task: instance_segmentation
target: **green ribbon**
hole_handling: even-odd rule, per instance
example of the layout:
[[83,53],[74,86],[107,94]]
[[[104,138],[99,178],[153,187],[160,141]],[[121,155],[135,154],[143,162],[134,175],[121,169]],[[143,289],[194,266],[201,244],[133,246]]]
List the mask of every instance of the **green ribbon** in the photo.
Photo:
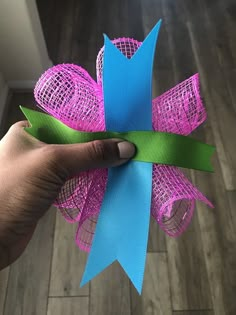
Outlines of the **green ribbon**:
[[39,112],[20,106],[20,108],[32,126],[25,129],[28,133],[39,140],[49,144],[68,144],[83,143],[91,141],[112,138],[119,138],[133,143],[136,147],[136,154],[132,160],[147,162],[158,164],[163,164],[198,170],[204,171],[213,172],[213,168],[211,164],[210,159],[215,150],[215,147],[196,140],[189,137],[175,134],[152,131],[140,131],[118,132],[107,131],[103,132],[85,132],[72,129],[53,117],[44,113]]

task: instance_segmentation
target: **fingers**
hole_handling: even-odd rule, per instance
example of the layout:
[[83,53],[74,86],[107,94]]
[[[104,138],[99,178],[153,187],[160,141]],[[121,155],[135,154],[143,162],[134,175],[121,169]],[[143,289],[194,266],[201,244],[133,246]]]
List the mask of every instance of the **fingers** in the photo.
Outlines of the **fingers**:
[[22,121],[19,121],[14,124],[10,127],[9,131],[13,131],[15,132],[20,130],[26,127],[30,127],[30,125],[28,121],[26,120]]
[[90,169],[101,168],[106,168],[120,165],[125,163],[135,155],[135,146],[131,143],[124,141],[120,139],[107,139],[105,140],[97,140],[86,143],[81,144],[63,145],[52,145],[53,152],[52,154],[59,164],[61,165],[63,169],[66,169],[68,176],[72,176],[82,171]]
[[18,154],[44,146],[46,144],[40,141],[29,134],[23,129],[26,127],[30,127],[29,121],[25,120],[26,121],[21,121],[17,122],[10,127],[8,131],[1,140],[1,146],[4,146],[4,151],[11,153],[15,158]]
[[133,144],[121,139],[115,139],[97,140],[86,143],[63,145],[48,145],[27,134],[24,130],[25,127],[29,127],[28,121],[20,121],[12,125],[5,137],[5,146],[9,144],[9,150],[14,151],[14,156],[37,148],[41,149],[35,153],[35,158],[50,162],[58,167],[56,168],[67,176],[72,176],[84,170],[100,168],[106,168],[121,165],[125,163],[135,155],[135,147]]
[[15,126],[21,128],[30,127],[30,125],[28,121],[29,120],[23,120],[25,121],[20,121],[16,122],[13,126]]
[[10,135],[11,137],[20,136],[18,135],[25,136],[29,134],[25,132],[24,128],[29,127],[30,127],[29,122],[26,120],[22,121],[19,121],[15,123],[12,125],[11,126],[5,136]]

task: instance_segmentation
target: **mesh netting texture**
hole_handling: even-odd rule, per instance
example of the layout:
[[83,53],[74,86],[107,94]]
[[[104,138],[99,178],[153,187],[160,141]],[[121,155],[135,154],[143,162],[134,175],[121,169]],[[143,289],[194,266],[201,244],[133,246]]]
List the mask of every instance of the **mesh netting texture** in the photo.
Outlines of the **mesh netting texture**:
[[[44,73],[36,84],[34,94],[39,107],[73,129],[84,131],[106,131],[105,123],[102,82],[104,47],[98,53],[96,65],[97,75],[96,83],[85,70],[78,65],[70,64],[62,64],[52,67]],[[195,200],[200,200],[212,207],[210,202],[183,174],[177,167],[153,164],[151,213],[161,228],[169,235],[175,237],[183,233],[191,220],[195,206]],[[89,251],[92,241],[107,182],[108,169],[97,169],[83,172],[78,175],[67,180],[54,203],[68,222],[79,222],[75,241],[82,250]],[[188,135],[206,119],[206,113],[201,100],[199,88],[199,76],[196,74],[153,100],[152,105],[152,122],[153,130],[184,135]],[[142,43],[130,38],[121,38],[111,41],[127,58],[131,58]]]

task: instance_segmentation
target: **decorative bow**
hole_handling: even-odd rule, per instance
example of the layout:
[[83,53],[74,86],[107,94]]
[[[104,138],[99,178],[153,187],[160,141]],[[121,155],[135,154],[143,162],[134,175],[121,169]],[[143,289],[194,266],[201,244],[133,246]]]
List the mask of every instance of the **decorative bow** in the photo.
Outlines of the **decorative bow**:
[[177,167],[168,165],[174,165],[211,171],[209,160],[214,148],[186,137],[206,119],[206,112],[203,106],[199,91],[199,76],[196,74],[153,100],[151,100],[151,89],[152,69],[155,47],[160,25],[160,21],[153,29],[143,43],[129,38],[121,38],[111,41],[105,36],[105,53],[103,46],[97,57],[97,82],[95,82],[83,68],[72,64],[63,64],[52,67],[41,76],[35,87],[35,98],[41,108],[54,117],[39,113],[35,115],[32,111],[21,108],[32,125],[27,131],[41,140],[50,143],[68,143],[81,142],[112,137],[119,137],[134,142],[138,149],[137,156],[125,165],[117,168],[92,170],[83,172],[78,176],[68,179],[62,188],[54,204],[58,207],[67,221],[78,222],[76,241],[80,248],[90,253],[82,282],[84,284],[115,260],[119,261],[137,289],[141,293],[145,262],[150,212],[164,232],[173,237],[180,235],[190,223],[194,210],[196,200],[200,200],[213,207],[211,203],[182,173]]

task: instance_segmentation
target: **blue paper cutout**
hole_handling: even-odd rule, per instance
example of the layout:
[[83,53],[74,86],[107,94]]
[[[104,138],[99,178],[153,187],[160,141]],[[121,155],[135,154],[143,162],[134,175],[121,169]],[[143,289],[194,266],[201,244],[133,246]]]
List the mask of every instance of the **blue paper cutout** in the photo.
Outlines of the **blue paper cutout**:
[[[97,224],[90,252],[81,285],[85,284],[103,270],[117,259],[126,272],[139,293],[141,294],[145,265],[150,216],[152,185],[152,164],[143,162],[131,161],[122,166],[109,169],[107,186]],[[152,130],[152,72],[155,49],[161,21],[160,20],[131,59],[127,59],[113,44],[105,35],[105,45],[103,75],[103,84],[106,130],[121,132],[133,130]]]

